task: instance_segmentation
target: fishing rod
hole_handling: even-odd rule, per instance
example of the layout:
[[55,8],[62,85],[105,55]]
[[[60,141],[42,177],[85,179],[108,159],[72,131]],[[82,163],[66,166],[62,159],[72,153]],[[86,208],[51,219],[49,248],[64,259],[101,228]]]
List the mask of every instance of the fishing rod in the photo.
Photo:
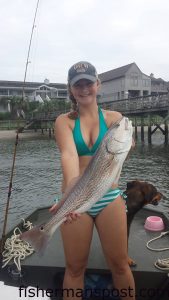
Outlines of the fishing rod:
[[25,86],[27,71],[29,62],[30,63],[29,59],[31,46],[32,43],[33,33],[36,26],[35,24],[37,13],[40,0],[38,0],[37,3],[35,11],[35,13],[32,27],[30,39],[28,50],[26,62],[25,71],[23,85],[22,95],[22,99],[24,100],[25,92]]
[[[15,144],[13,158],[11,172],[9,185],[8,190],[8,194],[6,206],[5,211],[4,222],[3,226],[2,237],[0,243],[0,254],[2,255],[3,250],[4,248],[6,233],[6,229],[8,216],[9,206],[12,189],[13,178],[15,163],[16,157],[16,153],[19,137],[19,133],[22,132],[23,128],[23,127],[19,128],[18,128],[16,132]],[[24,77],[22,93],[22,101],[24,101],[25,95],[25,86],[27,73],[29,61],[30,51],[32,42],[33,34],[34,30],[36,26],[35,25],[36,18],[40,0],[38,0],[36,6],[31,33],[28,50],[26,62]]]
[[14,152],[13,157],[12,167],[11,172],[9,185],[8,190],[8,194],[6,206],[5,210],[5,214],[3,228],[2,237],[0,243],[1,243],[0,248],[0,254],[2,254],[4,248],[6,233],[7,220],[8,216],[9,206],[10,198],[12,190],[12,185],[14,169],[16,156],[16,150],[18,142],[18,138],[19,138],[18,134],[18,130],[17,132],[15,142]]

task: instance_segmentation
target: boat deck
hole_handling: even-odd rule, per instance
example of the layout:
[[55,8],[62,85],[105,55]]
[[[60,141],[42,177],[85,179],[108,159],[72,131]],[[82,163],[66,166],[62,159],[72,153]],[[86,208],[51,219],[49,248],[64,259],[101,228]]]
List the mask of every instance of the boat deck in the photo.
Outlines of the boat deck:
[[[169,213],[160,212],[155,208],[149,205],[149,207],[142,209],[135,217],[131,227],[129,242],[129,256],[136,261],[137,265],[131,269],[135,278],[137,289],[162,288],[164,282],[168,280],[167,272],[158,269],[153,265],[158,258],[169,258],[169,251],[157,252],[151,251],[146,248],[146,243],[153,238],[160,235],[160,232],[151,232],[144,229],[144,223],[147,217],[151,215],[157,215],[162,217],[164,221],[165,227],[164,231],[169,231]],[[22,263],[22,268],[24,275],[25,284],[34,286],[39,285],[47,289],[51,283],[61,285],[65,264],[63,247],[59,229],[54,234],[43,256],[40,256],[36,253],[25,259]],[[100,276],[110,276],[102,250],[97,232],[94,228],[94,231],[87,268],[87,274],[100,274]],[[43,208],[37,210],[26,219],[30,221],[35,225],[46,222],[51,216],[47,208]],[[159,248],[169,247],[169,235],[166,236],[150,244],[155,248]],[[4,280],[6,284],[11,284],[11,277],[9,280],[9,275],[4,269],[1,273],[0,280]],[[136,299],[149,299],[147,298],[138,298]],[[164,297],[159,300],[168,299]]]

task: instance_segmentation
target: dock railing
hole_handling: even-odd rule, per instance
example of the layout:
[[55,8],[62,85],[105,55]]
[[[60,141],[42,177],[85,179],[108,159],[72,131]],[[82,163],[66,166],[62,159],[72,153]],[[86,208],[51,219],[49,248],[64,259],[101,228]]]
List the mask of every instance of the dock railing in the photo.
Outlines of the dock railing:
[[[98,103],[102,108],[107,109],[119,111],[124,114],[133,115],[148,113],[157,113],[165,111],[169,111],[169,93],[161,95],[153,96],[147,95],[149,96],[135,97],[137,98],[121,99],[119,100],[102,102],[100,98]],[[26,119],[30,121],[34,120],[35,121],[54,121],[60,114],[65,113],[70,110],[65,108],[64,110],[60,110],[51,112],[44,113],[46,112],[35,112],[30,114],[26,116]]]
[[115,110],[119,111],[123,113],[130,113],[130,114],[149,112],[161,111],[169,109],[169,94],[164,94],[166,95],[152,96],[146,96],[133,98],[127,99],[123,99],[119,100],[100,103],[101,106],[106,109]]

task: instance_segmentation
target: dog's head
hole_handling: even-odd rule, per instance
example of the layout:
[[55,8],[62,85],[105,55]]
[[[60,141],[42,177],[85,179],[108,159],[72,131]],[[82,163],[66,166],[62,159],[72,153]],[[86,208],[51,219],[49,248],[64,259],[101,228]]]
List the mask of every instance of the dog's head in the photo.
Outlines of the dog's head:
[[144,200],[144,205],[149,204],[158,205],[159,202],[163,196],[160,192],[158,192],[155,186],[149,183],[144,181],[135,180],[127,183],[127,187],[126,191],[130,191],[131,189],[135,191],[137,198],[137,191],[139,191],[142,193]]

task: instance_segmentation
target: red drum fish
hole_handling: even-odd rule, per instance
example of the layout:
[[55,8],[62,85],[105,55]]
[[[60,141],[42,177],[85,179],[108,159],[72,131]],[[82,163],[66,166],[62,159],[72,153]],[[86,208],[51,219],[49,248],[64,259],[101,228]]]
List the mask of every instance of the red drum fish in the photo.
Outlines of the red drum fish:
[[133,131],[131,122],[128,118],[123,116],[120,120],[110,126],[103,139],[84,172],[81,176],[69,191],[63,195],[63,197],[59,202],[56,212],[47,223],[39,226],[37,226],[21,235],[21,239],[22,239],[30,243],[35,250],[39,252],[43,252],[48,242],[55,231],[67,218],[66,216],[71,212],[82,213],[88,211],[97,201],[103,197],[106,192],[110,189],[113,183],[118,183],[123,164],[132,145],[132,135]]

